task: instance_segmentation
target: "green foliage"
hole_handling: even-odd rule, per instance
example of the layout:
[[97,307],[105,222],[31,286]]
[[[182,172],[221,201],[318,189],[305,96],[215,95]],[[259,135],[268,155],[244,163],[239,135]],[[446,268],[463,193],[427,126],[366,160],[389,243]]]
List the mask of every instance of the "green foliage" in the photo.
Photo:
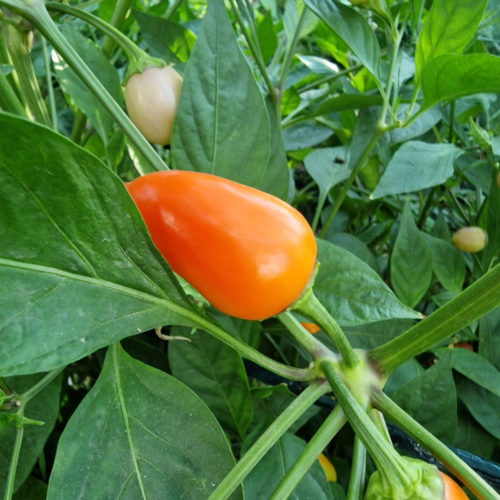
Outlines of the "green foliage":
[[[0,291],[0,492],[6,499],[129,498],[207,498],[219,486],[214,498],[271,498],[276,488],[289,485],[292,498],[341,499],[365,488],[363,456],[352,458],[352,429],[378,469],[385,462],[385,475],[395,480],[385,459],[395,451],[376,428],[353,394],[369,399],[381,387],[405,412],[446,443],[499,462],[500,416],[500,189],[497,183],[500,160],[500,10],[487,0],[384,1],[380,0],[310,0],[110,1],[76,3],[75,10],[42,1],[0,0]],[[318,268],[312,290],[326,310],[314,318],[291,310],[257,323],[219,314],[186,282],[177,278],[153,244],[124,184],[139,175],[168,168],[213,173],[279,196],[300,210],[317,236]],[[184,79],[170,147],[151,146],[123,113],[123,78],[128,72],[131,46],[173,65]],[[451,233],[464,226],[479,226],[489,235],[486,247],[476,254],[462,253],[451,244]],[[450,468],[478,498],[497,498],[456,459],[443,459],[437,440],[431,441],[431,452]],[[336,356],[351,345],[381,373],[362,372],[352,393],[354,368]],[[352,428],[333,431],[327,427],[332,387]],[[322,450],[337,468],[338,482],[329,485],[316,458]],[[325,358],[332,362],[340,381],[323,387],[325,372],[319,367]],[[322,329],[313,338],[298,322],[317,322]]]

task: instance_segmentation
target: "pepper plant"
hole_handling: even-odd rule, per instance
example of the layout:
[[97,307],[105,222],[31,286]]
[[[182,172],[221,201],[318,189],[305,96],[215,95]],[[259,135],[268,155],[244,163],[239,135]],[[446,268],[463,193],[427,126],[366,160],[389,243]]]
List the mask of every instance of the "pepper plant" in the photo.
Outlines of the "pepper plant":
[[[494,469],[500,458],[500,188],[499,184],[500,128],[500,7],[488,0],[350,0],[310,0],[104,1],[70,4],[27,0],[0,0],[0,450],[0,491],[5,499],[189,498],[304,499],[460,498],[464,494],[480,499],[500,498],[498,491],[463,458],[468,452]],[[140,75],[167,66],[174,83],[134,125],[126,113],[123,87],[135,78],[127,108],[141,111]],[[280,228],[278,211],[283,209],[301,220],[306,235],[308,267],[287,257],[293,246],[288,223]],[[202,178],[233,189],[232,202],[219,190],[161,186],[153,179],[177,169],[178,178]],[[434,457],[433,464],[400,448],[391,436],[397,428]],[[133,187],[140,176],[155,187],[155,201],[145,212]],[[271,200],[262,211],[241,210],[234,198],[249,192],[259,200]],[[254,287],[262,271],[283,273],[277,286]],[[158,125],[161,145],[150,144],[142,133],[145,120]],[[261,237],[279,250],[263,262]],[[248,312],[252,302],[264,303],[269,314]],[[472,226],[481,243],[463,241]],[[163,88],[149,81],[146,94]],[[213,219],[224,212],[224,226]]]

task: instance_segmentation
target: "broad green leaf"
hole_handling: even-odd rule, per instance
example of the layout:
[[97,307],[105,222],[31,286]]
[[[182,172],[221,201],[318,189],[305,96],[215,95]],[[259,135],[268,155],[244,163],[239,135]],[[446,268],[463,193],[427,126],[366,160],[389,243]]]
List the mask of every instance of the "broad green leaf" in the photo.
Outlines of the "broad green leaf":
[[374,270],[367,264],[349,252],[326,241],[318,239],[318,259],[320,263],[319,270],[314,283],[314,290],[319,299],[341,325],[354,325],[396,318],[418,318],[419,314],[402,304]]
[[[396,144],[411,140],[419,137],[428,131],[442,119],[442,115],[440,109],[432,108],[420,114],[407,128],[397,128],[387,133],[391,143]],[[399,119],[404,120],[407,112],[409,109],[409,104],[401,104],[398,108],[398,112],[397,114]]]
[[440,439],[449,442],[454,438],[457,421],[457,406],[456,391],[451,369],[450,355],[442,357],[432,366],[406,384],[392,395],[392,399],[428,430]]
[[274,168],[286,170],[286,164],[273,163],[269,169],[271,132],[269,119],[264,99],[237,43],[222,0],[214,0],[209,3],[200,32],[184,72],[184,82],[171,140],[172,162],[174,169],[193,170],[215,174],[258,188],[281,197],[286,197],[288,185],[274,182]]
[[[411,327],[415,322],[411,319],[387,319],[370,323],[366,323],[353,326],[343,326],[344,331],[354,348],[368,349],[373,349],[391,340]],[[323,336],[322,340],[326,340]],[[316,334],[321,336],[321,333]]]
[[423,233],[431,251],[432,257],[432,266],[434,273],[439,281],[446,290],[459,294],[462,289],[466,273],[465,262],[461,253],[448,241],[428,235]]
[[476,384],[488,390],[500,398],[500,371],[495,368],[490,362],[480,355],[467,349],[454,348],[451,350],[452,358],[451,356],[452,367],[466,377]]
[[416,359],[412,359],[395,368],[390,374],[384,387],[384,391],[389,395],[390,395],[406,385],[412,380],[423,373],[424,369],[420,363]]
[[475,384],[470,380],[465,378],[458,381],[457,386],[457,390],[460,398],[474,418],[479,424],[496,438],[500,440],[500,398],[491,392]]
[[488,0],[434,0],[431,8],[423,24],[417,43],[415,55],[416,74],[418,79],[423,68],[428,61],[436,57],[447,54],[463,52],[467,45],[474,35],[476,31]]
[[413,307],[418,304],[430,285],[432,277],[432,255],[424,235],[417,229],[408,201],[404,208],[400,226],[391,258],[390,267],[392,285],[398,296],[408,307]]
[[466,409],[463,409],[459,414],[457,430],[454,439],[450,444],[453,446],[485,458],[490,458],[496,446],[496,440],[492,439],[491,435],[476,421]]
[[373,199],[384,197],[388,195],[413,192],[441,184],[453,175],[453,162],[463,151],[452,144],[437,144],[418,141],[411,141],[403,144],[392,157],[383,175],[371,196]]
[[191,324],[181,319],[178,312],[191,310],[167,265],[152,243],[143,221],[119,178],[93,156],[51,130],[12,116],[0,114],[0,231],[1,235],[0,256],[0,312],[0,351],[3,355],[0,371],[2,375],[24,374],[50,370],[65,365],[117,340],[165,324]]
[[[208,408],[190,389],[173,377],[131,358],[115,343],[108,351],[102,371],[97,381],[69,420],[60,439],[49,484],[47,500],[76,498],[103,499],[117,498],[133,500],[151,498],[201,499],[207,497],[234,465],[234,459],[228,442],[219,424]],[[243,498],[239,490],[232,498]]]
[[226,431],[230,431],[234,435],[243,438],[247,428],[251,421],[253,410],[250,395],[248,381],[241,357],[238,353],[207,334],[201,330],[192,333],[187,329],[176,328],[171,331],[174,336],[184,336],[191,342],[183,341],[173,341],[169,344],[168,355],[172,375],[190,387],[208,406]]
[[[286,0],[283,16],[283,25],[286,38],[287,46],[290,46],[293,42],[295,36],[298,40],[310,33],[315,28],[318,23],[318,19],[310,10],[305,7],[305,2],[302,0]],[[299,23],[301,16],[303,16],[302,21]],[[297,28],[300,29],[296,35]]]
[[379,77],[379,69],[381,56],[378,42],[374,32],[364,17],[354,9],[340,3],[337,3],[332,0],[304,0],[305,4],[315,12],[349,47],[359,60],[373,75],[377,80]]
[[135,10],[133,16],[139,25],[144,42],[151,51],[151,54],[156,57],[160,57],[168,61],[177,62],[186,62],[188,59],[195,43],[196,37],[192,32],[178,23],[174,23],[166,19],[162,18]]
[[421,78],[423,97],[422,109],[427,109],[442,101],[453,100],[469,95],[479,93],[500,93],[500,57],[489,54],[466,54],[464,55],[447,55],[434,58],[423,68]]
[[[303,440],[288,432],[283,436],[259,462],[243,482],[245,498],[252,499],[261,499],[268,498],[303,450],[306,444]],[[292,500],[314,499],[321,500],[332,499],[332,493],[320,464],[316,461],[288,498]]]
[[[26,480],[43,450],[45,444],[55,425],[59,412],[59,399],[62,377],[58,376],[27,403],[24,417],[41,421],[45,425],[28,425],[24,427],[24,434],[16,473],[15,490]],[[3,497],[11,459],[17,432],[16,426],[13,421],[10,425],[0,425],[0,496]],[[9,388],[19,394],[25,392],[41,379],[41,374],[18,377],[6,377],[5,382]]]
[[[83,111],[105,145],[114,125],[112,119],[93,95],[88,90],[81,80],[58,55],[54,55],[54,63],[55,75],[64,92],[71,96],[78,108]],[[85,38],[75,29],[68,25],[63,27],[63,34],[98,78],[115,100],[121,103],[123,99],[118,73],[98,45]]]
[[47,490],[47,484],[40,480],[32,476],[30,476],[16,492],[13,497],[13,500],[46,500]]

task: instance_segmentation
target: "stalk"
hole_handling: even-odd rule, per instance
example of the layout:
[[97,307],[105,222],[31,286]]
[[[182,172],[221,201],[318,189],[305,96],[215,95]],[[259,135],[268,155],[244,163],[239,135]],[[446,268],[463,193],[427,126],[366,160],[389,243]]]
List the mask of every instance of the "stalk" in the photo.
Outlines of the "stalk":
[[276,419],[266,430],[237,463],[229,473],[208,498],[208,500],[214,500],[227,499],[243,480],[257,464],[260,460],[291,426],[318,398],[329,391],[328,385],[324,383],[314,382],[293,401]]

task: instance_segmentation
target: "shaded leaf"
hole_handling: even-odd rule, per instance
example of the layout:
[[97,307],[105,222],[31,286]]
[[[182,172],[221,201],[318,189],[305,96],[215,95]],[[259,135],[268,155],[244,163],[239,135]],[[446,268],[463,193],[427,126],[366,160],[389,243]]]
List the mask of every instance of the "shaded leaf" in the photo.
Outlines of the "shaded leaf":
[[[115,343],[108,351],[102,371],[96,383],[72,415],[60,439],[50,480],[47,498],[64,500],[75,497],[98,499],[120,498],[135,500],[139,498],[166,498],[193,499],[206,498],[234,465],[234,459],[227,440],[219,424],[206,406],[191,390],[171,376],[133,359]],[[241,498],[241,492],[237,491],[232,498]]]

